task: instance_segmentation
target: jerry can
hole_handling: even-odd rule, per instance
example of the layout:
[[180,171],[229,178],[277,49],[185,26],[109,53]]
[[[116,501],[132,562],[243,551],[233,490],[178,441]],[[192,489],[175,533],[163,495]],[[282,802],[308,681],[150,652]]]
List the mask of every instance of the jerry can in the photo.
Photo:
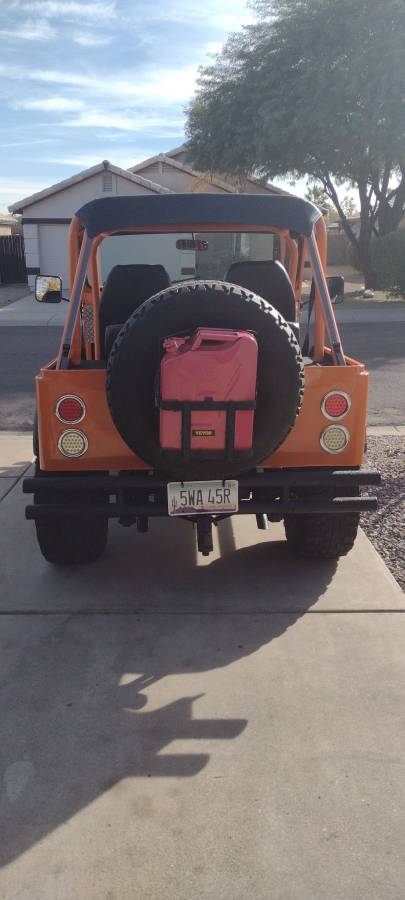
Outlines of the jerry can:
[[251,332],[199,327],[190,337],[168,337],[163,342],[163,355],[160,368],[160,445],[163,451],[182,453],[185,457],[196,454],[201,458],[232,457],[241,453],[247,453],[252,450],[257,373],[258,348],[255,336]]

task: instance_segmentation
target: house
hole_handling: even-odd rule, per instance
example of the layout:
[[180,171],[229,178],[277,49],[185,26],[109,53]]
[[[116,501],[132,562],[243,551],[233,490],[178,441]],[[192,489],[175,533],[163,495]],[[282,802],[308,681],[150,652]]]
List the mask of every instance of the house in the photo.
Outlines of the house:
[[138,195],[166,193],[167,189],[131,172],[105,161],[13,204],[10,208],[10,212],[22,214],[26,262],[29,287],[34,290],[36,274],[57,274],[61,276],[64,291],[68,291],[69,287],[67,244],[70,221],[75,212],[88,201],[107,195]]
[[260,193],[283,194],[288,193],[270,183],[250,177],[241,180],[232,176],[215,173],[211,174],[199,172],[187,163],[187,151],[185,145],[182,145],[164,154],[159,154],[131,167],[129,171],[150,179],[176,192],[245,193]]
[[4,212],[0,212],[0,236],[9,236],[22,233],[22,227],[19,218]]
[[[259,182],[254,179],[247,179],[242,186],[223,176],[208,175],[196,171],[186,163],[186,150],[184,146],[148,159],[126,170],[105,161],[13,204],[9,209],[12,214],[21,214],[25,244],[25,252],[29,286],[33,291],[36,275],[41,274],[56,274],[61,275],[64,293],[68,292],[69,284],[67,247],[69,224],[74,213],[86,202],[107,195],[133,195],[178,192],[206,191],[218,193],[250,192],[271,193],[286,193],[272,185]],[[109,269],[107,252],[103,267],[105,274]],[[165,249],[162,244],[163,264]]]

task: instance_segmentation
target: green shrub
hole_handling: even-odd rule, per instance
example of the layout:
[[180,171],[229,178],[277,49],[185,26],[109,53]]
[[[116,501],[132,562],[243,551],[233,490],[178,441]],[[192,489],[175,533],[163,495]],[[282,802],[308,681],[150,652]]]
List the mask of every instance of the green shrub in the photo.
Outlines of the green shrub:
[[370,249],[370,257],[371,269],[375,272],[377,287],[382,290],[386,290],[394,294],[405,296],[405,230],[399,230],[377,238],[373,239]]

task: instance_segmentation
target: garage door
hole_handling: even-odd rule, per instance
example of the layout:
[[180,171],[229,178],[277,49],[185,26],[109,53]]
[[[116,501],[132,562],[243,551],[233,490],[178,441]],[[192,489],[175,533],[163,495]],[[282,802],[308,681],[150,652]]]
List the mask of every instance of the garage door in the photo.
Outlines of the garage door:
[[61,275],[64,293],[69,289],[68,262],[68,234],[69,226],[56,224],[39,224],[39,231],[40,263],[41,274],[57,275]]

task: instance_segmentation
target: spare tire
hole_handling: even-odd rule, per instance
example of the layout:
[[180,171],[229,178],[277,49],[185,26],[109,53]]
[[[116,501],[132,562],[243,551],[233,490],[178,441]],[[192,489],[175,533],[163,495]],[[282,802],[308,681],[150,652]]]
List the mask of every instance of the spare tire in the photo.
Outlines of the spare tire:
[[[231,477],[260,463],[281,444],[291,429],[300,409],[303,393],[303,365],[299,344],[290,326],[268,302],[242,288],[223,282],[210,281],[200,282],[190,281],[165,289],[144,302],[124,324],[114,343],[108,360],[107,377],[107,397],[113,421],[125,442],[138,456],[152,467],[179,479]],[[200,326],[253,331],[258,343],[257,405],[255,410],[253,456],[249,461],[233,460],[189,460],[167,461],[161,453],[159,442],[159,411],[156,405],[155,390],[162,352],[162,340],[168,335],[191,334]]]

